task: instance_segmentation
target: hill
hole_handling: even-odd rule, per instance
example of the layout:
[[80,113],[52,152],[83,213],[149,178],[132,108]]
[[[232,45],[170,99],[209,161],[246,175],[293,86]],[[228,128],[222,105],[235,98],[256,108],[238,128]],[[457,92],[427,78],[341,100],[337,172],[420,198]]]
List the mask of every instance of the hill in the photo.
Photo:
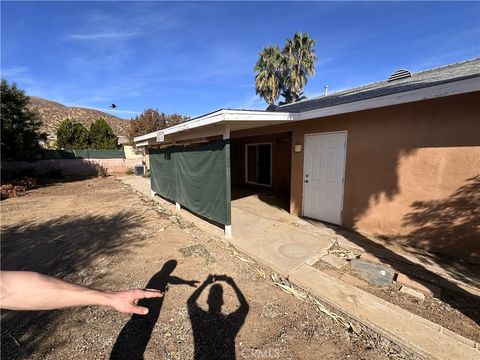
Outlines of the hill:
[[90,124],[99,118],[105,119],[110,125],[117,136],[126,136],[129,123],[129,121],[109,114],[104,112],[92,109],[79,107],[69,107],[54,101],[32,96],[30,99],[30,107],[37,110],[41,115],[42,121],[43,123],[40,130],[49,134],[50,135],[56,135],[56,128],[57,124],[67,117],[73,120],[80,122],[88,128]]

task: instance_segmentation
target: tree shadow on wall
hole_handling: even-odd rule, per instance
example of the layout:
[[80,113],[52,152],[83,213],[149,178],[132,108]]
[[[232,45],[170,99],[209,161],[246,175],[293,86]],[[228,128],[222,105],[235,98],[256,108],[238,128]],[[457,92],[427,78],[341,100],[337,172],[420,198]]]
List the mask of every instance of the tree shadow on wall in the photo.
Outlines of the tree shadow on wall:
[[[459,188],[448,198],[440,200],[414,202],[411,206],[414,210],[406,215],[401,225],[415,228],[407,235],[402,237],[402,242],[409,245],[421,247],[433,252],[440,251],[448,254],[448,249],[459,248],[475,263],[480,263],[480,174],[466,180],[466,184]],[[461,280],[465,280],[464,271],[469,270],[465,268],[454,269],[452,275],[461,276]],[[455,265],[456,262],[451,259],[445,258],[447,265]]]
[[[99,260],[130,251],[147,238],[138,235],[137,228],[141,226],[141,218],[133,213],[123,212],[112,216],[90,215],[74,218],[65,216],[46,221],[39,220],[19,225],[2,227],[1,270],[21,270],[34,271],[80,283],[84,280],[95,283],[96,286],[104,286],[102,268],[107,267],[109,263],[98,263]],[[39,358],[46,357],[37,350],[40,343],[43,350],[61,347],[59,343],[51,343],[50,337],[60,322],[73,310],[63,310],[30,312],[2,311],[1,358],[15,359],[31,357],[33,352]],[[14,338],[20,341],[20,346],[16,345]]]

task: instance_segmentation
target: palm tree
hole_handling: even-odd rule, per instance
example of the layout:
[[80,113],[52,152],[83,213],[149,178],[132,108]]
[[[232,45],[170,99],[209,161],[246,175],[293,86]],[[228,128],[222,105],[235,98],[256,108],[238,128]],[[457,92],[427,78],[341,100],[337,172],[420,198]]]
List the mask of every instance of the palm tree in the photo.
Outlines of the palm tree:
[[296,33],[292,39],[288,39],[282,53],[282,73],[281,94],[285,99],[285,103],[295,102],[304,98],[303,89],[307,82],[307,76],[313,76],[317,59],[315,52],[315,41],[309,37],[308,33]]
[[269,105],[273,105],[276,102],[280,95],[280,90],[282,81],[281,78],[281,71],[282,55],[278,46],[271,46],[263,49],[259,54],[259,58],[253,70],[256,72],[255,80],[256,94],[261,96]]

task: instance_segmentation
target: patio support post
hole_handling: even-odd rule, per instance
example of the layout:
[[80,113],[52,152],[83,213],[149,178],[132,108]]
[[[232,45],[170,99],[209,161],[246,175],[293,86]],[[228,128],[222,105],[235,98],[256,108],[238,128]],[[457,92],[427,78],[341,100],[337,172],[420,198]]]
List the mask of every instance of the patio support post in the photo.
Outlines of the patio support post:
[[178,213],[181,209],[181,205],[177,202],[175,202],[176,210]]
[[[225,225],[224,230],[225,237],[229,239],[232,237],[231,212],[231,192],[230,169],[230,146],[228,143],[226,149],[225,155],[226,153],[225,159],[227,172],[226,176],[227,180],[227,196],[228,208],[228,221]],[[223,135],[223,140],[230,140],[230,127],[226,124]]]

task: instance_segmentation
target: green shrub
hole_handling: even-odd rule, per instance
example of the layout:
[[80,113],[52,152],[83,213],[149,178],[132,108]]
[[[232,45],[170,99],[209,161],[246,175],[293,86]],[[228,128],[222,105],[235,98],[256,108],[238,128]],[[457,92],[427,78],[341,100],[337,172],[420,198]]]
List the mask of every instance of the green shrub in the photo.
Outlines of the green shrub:
[[82,124],[78,122],[70,120],[69,118],[65,118],[57,127],[57,147],[61,149],[84,149],[88,147],[89,132],[86,127]]
[[117,137],[108,123],[103,119],[99,119],[90,125],[89,136],[89,148],[97,150],[113,150],[117,148]]
[[17,88],[15,82],[11,85],[5,80],[1,79],[0,97],[1,151],[1,160],[22,160],[33,161],[38,159],[40,148],[39,142],[40,138],[39,130],[41,123],[40,117],[38,113],[29,109],[28,106],[30,99],[23,91]]

